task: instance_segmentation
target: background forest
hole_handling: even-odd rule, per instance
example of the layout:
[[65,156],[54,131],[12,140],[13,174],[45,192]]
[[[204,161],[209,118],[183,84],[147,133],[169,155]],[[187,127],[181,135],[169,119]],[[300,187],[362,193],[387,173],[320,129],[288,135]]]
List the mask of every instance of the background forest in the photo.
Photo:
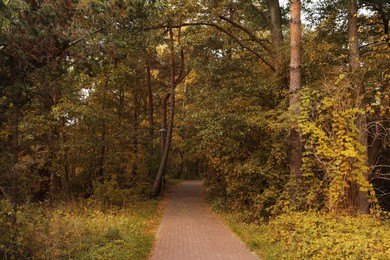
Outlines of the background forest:
[[[352,252],[363,258],[365,250],[382,260],[390,255],[388,212],[390,208],[390,37],[389,32],[390,4],[388,0],[345,0],[301,1],[293,0],[281,7],[278,0],[195,0],[191,1],[171,0],[0,0],[0,252],[4,259],[23,258],[98,257],[99,252],[80,242],[95,244],[92,231],[100,232],[103,239],[104,257],[126,244],[123,260],[138,250],[146,249],[134,255],[134,259],[146,257],[154,238],[141,235],[136,239],[142,246],[128,244],[123,229],[135,221],[134,230],[154,230],[158,216],[157,203],[150,199],[160,195],[165,178],[204,178],[207,195],[216,209],[231,213],[253,226],[243,226],[247,230],[264,225],[262,231],[270,230],[270,240],[289,243],[292,236],[309,235],[307,229],[299,230],[298,226],[307,227],[316,222],[314,230],[322,234],[340,224],[332,221],[336,215],[349,231],[370,230],[375,234],[350,247],[347,253],[340,248],[335,257],[347,257]],[[328,256],[331,249],[348,242],[350,238],[341,236],[321,249],[301,244],[292,249],[302,258]],[[355,226],[354,218],[361,213],[369,215],[361,217]],[[300,28],[299,11],[305,16]],[[72,240],[81,232],[80,240]],[[255,247],[262,243],[252,241]]]

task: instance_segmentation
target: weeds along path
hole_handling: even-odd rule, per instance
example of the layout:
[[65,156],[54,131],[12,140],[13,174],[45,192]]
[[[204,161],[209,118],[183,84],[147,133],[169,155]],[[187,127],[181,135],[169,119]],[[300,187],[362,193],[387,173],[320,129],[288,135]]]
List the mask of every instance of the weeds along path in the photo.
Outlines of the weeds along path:
[[205,202],[202,183],[201,181],[185,181],[172,189],[168,202],[166,212],[158,232],[155,247],[152,253],[151,260],[219,260],[253,260],[258,258],[247,249],[239,239],[218,219]]

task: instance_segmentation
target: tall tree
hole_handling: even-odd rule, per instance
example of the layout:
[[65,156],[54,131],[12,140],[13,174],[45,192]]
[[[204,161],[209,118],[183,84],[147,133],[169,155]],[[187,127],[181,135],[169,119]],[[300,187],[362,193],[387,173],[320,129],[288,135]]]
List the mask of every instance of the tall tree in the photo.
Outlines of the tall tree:
[[274,56],[274,65],[277,73],[281,74],[282,73],[281,68],[282,70],[283,60],[283,54],[282,49],[283,45],[282,22],[279,0],[269,0],[268,3],[270,13],[271,31],[273,48]]
[[167,135],[162,156],[161,155],[161,160],[157,174],[153,187],[153,197],[158,196],[161,190],[164,172],[168,159],[168,157],[172,141],[173,126],[174,120],[175,99],[176,77],[176,67],[174,39],[172,25],[169,25],[169,53],[170,61],[169,59],[170,75],[170,94],[169,119],[168,124]]
[[[361,64],[360,57],[358,27],[358,7],[357,0],[349,0],[347,8],[348,10],[348,35],[349,63],[351,72],[352,80],[352,97],[354,97],[357,102],[356,106],[364,111],[366,106],[365,97],[364,85],[360,82],[358,73],[359,73]],[[364,148],[364,153],[360,156],[363,156],[365,161],[366,166],[368,166],[368,156],[367,152],[368,142],[368,134],[366,126],[367,119],[364,113],[359,115],[357,119],[357,123],[360,133],[359,138],[359,142]],[[356,188],[358,193],[357,195],[352,192],[351,196],[358,196],[356,204],[360,213],[367,213],[369,208],[368,205],[368,195],[367,191],[359,190],[359,184]],[[368,180],[368,172],[364,173],[364,179]],[[355,201],[355,199],[351,198],[351,201]],[[355,186],[355,184],[351,186]]]
[[291,177],[297,178],[301,176],[302,155],[301,150],[301,143],[297,120],[299,114],[300,92],[302,82],[301,75],[301,63],[302,59],[301,48],[301,4],[300,0],[290,0],[290,23],[291,45],[290,75],[289,98],[289,108],[294,119],[289,139],[291,143],[289,158],[290,171]]
[[148,142],[149,164],[148,175],[151,179],[153,167],[152,166],[152,162],[154,155],[154,147],[153,143],[154,135],[154,114],[153,95],[153,91],[151,79],[151,70],[149,61],[147,61],[146,68],[146,82],[147,94],[148,126],[148,132],[149,138]]

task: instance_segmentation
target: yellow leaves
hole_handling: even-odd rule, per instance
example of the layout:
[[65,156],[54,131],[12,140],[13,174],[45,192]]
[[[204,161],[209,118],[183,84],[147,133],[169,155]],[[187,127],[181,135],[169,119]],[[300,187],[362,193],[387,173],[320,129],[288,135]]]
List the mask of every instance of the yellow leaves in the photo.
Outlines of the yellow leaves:
[[195,69],[194,69],[192,70],[191,70],[189,74],[187,76],[184,81],[184,84],[187,85],[197,81],[198,77],[198,75]]
[[369,114],[374,114],[375,111],[372,105],[368,105],[367,107],[366,105],[366,113]]
[[157,55],[161,57],[161,55],[162,57],[164,53],[168,51],[168,46],[166,45],[158,45],[156,48]]
[[341,155],[343,155],[348,158],[348,157],[353,158],[354,158],[358,157],[359,153],[358,152],[355,148],[356,147],[350,147],[350,148],[341,152]]
[[390,238],[388,235],[390,231],[389,227],[384,223],[378,222],[371,218],[364,216],[355,217],[343,216],[335,216],[331,214],[321,214],[310,212],[291,212],[293,213],[284,214],[266,224],[261,225],[260,230],[252,228],[248,239],[249,241],[258,240],[263,242],[258,243],[258,247],[265,248],[270,247],[269,251],[278,252],[272,257],[264,257],[271,259],[379,259],[387,259],[390,252]]
[[151,76],[154,78],[158,78],[160,73],[160,70],[156,69],[151,69]]
[[340,81],[344,79],[346,76],[346,75],[342,73],[343,74],[340,74],[335,83],[336,85],[340,83]]
[[[345,207],[345,201],[348,200],[348,195],[345,191],[351,188],[351,184],[355,182],[365,191],[371,192],[373,188],[368,185],[364,176],[369,171],[364,162],[367,160],[366,155],[366,147],[359,142],[359,137],[361,130],[357,123],[357,119],[368,112],[373,112],[374,107],[369,106],[364,110],[347,103],[343,102],[342,96],[348,95],[348,91],[343,92],[343,86],[337,86],[346,78],[346,74],[340,74],[336,81],[336,86],[328,86],[328,92],[311,91],[308,87],[302,90],[301,114],[299,120],[300,129],[305,141],[305,149],[302,168],[304,177],[309,180],[314,178],[312,173],[313,169],[325,172],[325,178],[329,180],[329,188],[326,192],[328,199],[328,207],[336,211]],[[334,92],[340,90],[337,97]]]

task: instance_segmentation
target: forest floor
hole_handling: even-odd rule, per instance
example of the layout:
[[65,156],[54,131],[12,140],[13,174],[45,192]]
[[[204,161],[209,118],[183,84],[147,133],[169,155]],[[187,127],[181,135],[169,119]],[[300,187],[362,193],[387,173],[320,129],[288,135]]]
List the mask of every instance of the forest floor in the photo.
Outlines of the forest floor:
[[174,187],[169,194],[168,203],[166,207],[166,212],[157,235],[157,240],[151,258],[153,260],[161,260],[168,259],[172,260],[199,259],[211,259],[216,260],[221,259],[228,260],[230,259],[235,260],[258,259],[253,253],[246,249],[244,245],[211,210],[205,201],[202,183],[201,181],[186,181]]

